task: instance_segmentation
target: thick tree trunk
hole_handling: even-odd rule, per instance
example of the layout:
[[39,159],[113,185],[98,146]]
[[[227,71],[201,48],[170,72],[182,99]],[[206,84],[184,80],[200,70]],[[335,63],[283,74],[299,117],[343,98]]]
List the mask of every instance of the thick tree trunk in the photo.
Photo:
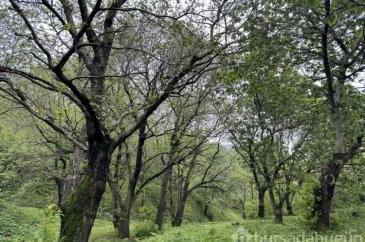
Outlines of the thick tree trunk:
[[88,166],[87,171],[74,191],[68,196],[65,199],[64,205],[65,209],[63,216],[64,216],[64,226],[60,234],[60,241],[88,241],[88,240],[96,215],[102,196],[105,190],[108,169],[110,161],[110,145],[100,133],[96,132],[89,126],[88,135],[89,150],[88,155]]
[[60,241],[80,241],[84,242],[88,241],[89,236],[95,219],[97,210],[99,206],[100,201],[105,190],[106,181],[100,177],[93,174],[87,173],[83,177],[79,185],[74,193],[69,197],[65,203],[64,226],[61,232],[61,236]]
[[66,211],[65,202],[66,198],[75,191],[77,187],[80,182],[81,176],[81,172],[80,168],[82,162],[85,157],[85,152],[77,146],[74,146],[73,153],[73,157],[71,163],[67,167],[67,160],[63,157],[59,157],[55,162],[55,169],[57,172],[60,168],[58,162],[60,161],[62,162],[62,166],[60,174],[65,174],[61,177],[55,176],[55,181],[57,186],[58,196],[58,207],[60,210],[60,234],[62,230],[63,231],[66,223],[65,216]]
[[158,227],[159,230],[163,230],[164,216],[166,208],[166,204],[167,190],[168,184],[171,174],[171,168],[164,173],[161,186],[160,197],[158,209],[155,221],[155,223]]
[[258,217],[260,218],[264,218],[265,216],[265,194],[266,190],[260,188],[258,191]]
[[320,186],[314,190],[315,200],[313,217],[316,217],[317,221],[317,229],[325,229],[330,227],[330,216],[332,201],[334,195],[336,180],[341,170],[341,165],[333,161],[332,161],[327,164],[325,169],[321,176],[320,181]]
[[[124,211],[118,222],[118,237],[120,237],[122,239],[129,238],[130,236],[130,211]],[[126,210],[131,210],[127,208],[126,208]]]

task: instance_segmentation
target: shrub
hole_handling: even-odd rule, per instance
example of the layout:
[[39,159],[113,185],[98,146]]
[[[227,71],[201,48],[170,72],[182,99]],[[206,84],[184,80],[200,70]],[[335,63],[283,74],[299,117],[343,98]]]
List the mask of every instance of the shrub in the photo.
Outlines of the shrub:
[[138,210],[139,218],[142,220],[153,220],[155,217],[157,212],[155,208],[151,205],[147,205],[140,207]]
[[135,228],[135,236],[138,238],[145,238],[151,236],[156,233],[158,232],[156,225],[151,221],[145,220],[138,223]]
[[56,241],[57,241],[58,237],[58,232],[56,224],[57,225],[58,224],[60,216],[60,212],[55,204],[51,204],[44,208],[43,211],[44,216],[43,218],[40,226],[36,234],[37,238],[41,241],[49,242]]
[[302,189],[301,189],[299,194],[300,198],[298,205],[299,217],[300,222],[306,227],[312,229],[314,229],[317,223],[318,218],[318,214],[313,217],[314,207],[313,209],[314,201],[314,192],[313,194],[314,189],[318,187],[319,186],[319,182],[317,180],[313,180],[313,181],[306,183],[303,184]]

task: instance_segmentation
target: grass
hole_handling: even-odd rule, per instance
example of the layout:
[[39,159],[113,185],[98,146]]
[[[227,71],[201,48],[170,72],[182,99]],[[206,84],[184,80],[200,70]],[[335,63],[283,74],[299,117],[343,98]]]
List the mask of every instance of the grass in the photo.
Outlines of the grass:
[[[354,241],[355,235],[361,235],[364,242],[365,236],[365,208],[358,208],[338,209],[333,214],[333,229],[316,234],[300,223],[300,219],[296,216],[284,217],[284,224],[274,224],[272,216],[266,219],[251,219],[230,221],[195,223],[197,222],[186,222],[180,228],[173,228],[167,224],[164,233],[155,233],[154,235],[144,239],[136,239],[135,234],[142,222],[134,221],[131,227],[131,233],[134,238],[133,241],[156,242],[197,242],[234,241],[233,239],[242,239],[237,241],[245,241],[249,237],[254,240],[255,236],[260,240],[264,238],[268,239],[275,238],[277,242],[284,241],[314,241],[312,236],[327,236],[327,240],[322,241]],[[20,207],[9,204],[0,204],[0,241],[56,241],[59,229],[58,219],[58,215],[52,207],[41,209],[29,207]],[[106,241],[117,242],[123,241],[117,237],[111,222],[109,219],[97,219],[94,226],[91,234],[90,241],[95,242],[102,242]],[[307,240],[301,240],[303,233],[305,233]],[[239,226],[232,225],[239,221]],[[341,235],[347,235],[347,240]],[[354,217],[353,211],[357,211]]]
[[55,211],[53,207],[49,207],[42,209],[31,207],[20,207],[10,204],[0,203],[0,241],[47,241],[56,241],[59,228],[59,215]]
[[159,242],[163,241],[176,242],[209,242],[232,241],[231,236],[237,229],[237,227],[233,226],[231,222],[210,222],[201,224],[195,223],[185,224],[181,227],[177,228],[168,227],[164,233],[155,235],[142,241],[151,242]]
[[91,233],[89,242],[96,242],[111,241],[109,242],[121,241],[116,235],[114,231],[113,225],[111,221],[109,220],[103,220],[97,219]]

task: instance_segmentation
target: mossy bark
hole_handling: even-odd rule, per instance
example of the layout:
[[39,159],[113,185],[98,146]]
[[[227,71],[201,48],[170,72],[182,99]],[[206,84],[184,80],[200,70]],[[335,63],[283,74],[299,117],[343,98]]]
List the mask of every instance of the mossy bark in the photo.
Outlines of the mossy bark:
[[88,241],[91,231],[102,196],[105,190],[108,170],[110,159],[110,151],[109,143],[104,140],[101,136],[93,135],[88,134],[92,137],[89,137],[88,168],[77,187],[65,200],[64,205],[65,210],[63,216],[64,227],[61,231],[59,241],[66,242],[84,242]]
[[88,241],[89,236],[95,219],[97,210],[103,193],[105,190],[105,181],[95,179],[94,177],[89,174],[86,174],[81,181],[77,189],[65,203],[64,227],[61,233],[60,241],[65,242]]

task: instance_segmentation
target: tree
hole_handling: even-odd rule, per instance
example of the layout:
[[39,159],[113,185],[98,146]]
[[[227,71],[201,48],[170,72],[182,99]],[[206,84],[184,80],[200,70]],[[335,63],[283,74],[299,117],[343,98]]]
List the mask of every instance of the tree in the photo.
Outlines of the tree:
[[[82,1],[75,3],[64,0],[51,3],[46,0],[36,3],[9,0],[9,5],[5,5],[2,11],[1,42],[13,50],[17,50],[2,57],[1,74],[2,72],[0,90],[19,104],[36,118],[40,120],[83,150],[87,152],[87,169],[75,191],[66,198],[64,215],[65,222],[61,230],[61,241],[87,241],[92,227],[101,198],[104,193],[108,170],[112,155],[118,146],[140,128],[147,119],[172,93],[180,91],[186,86],[199,80],[199,76],[222,54],[229,54],[234,46],[229,41],[220,41],[230,33],[219,25],[238,3],[225,1],[214,6],[217,10],[211,15],[192,22],[208,24],[209,34],[194,35],[185,23],[191,16],[200,17],[190,12],[196,4],[194,1],[168,15],[165,8],[139,3],[129,5],[123,0],[106,3],[100,0],[93,3]],[[148,100],[135,122],[119,132],[108,125],[108,108],[109,80],[122,79],[127,76],[133,80],[138,80],[138,74],[132,72],[120,73],[111,66],[112,60],[128,51],[136,53],[146,52],[158,63],[162,64],[166,71],[155,79],[160,90]],[[37,103],[32,91],[28,91],[27,87],[37,88],[50,97],[56,98],[63,96],[83,113],[86,130],[86,146],[70,135],[64,124],[55,122],[55,117],[44,106]],[[166,49],[144,47],[144,49],[133,48],[133,36],[120,47],[117,42],[118,36],[126,36],[125,30],[136,26],[136,30],[143,21],[158,24],[161,36],[166,36],[164,47],[171,46]],[[79,74],[72,70],[76,64],[82,68]],[[179,50],[178,58],[171,57],[170,53]],[[124,113],[119,113],[122,119],[129,111],[119,107]],[[235,31],[235,25],[229,23],[230,31]],[[171,38],[177,45],[172,45]],[[168,28],[171,32],[162,30]],[[5,16],[10,16],[11,21]]]
[[[177,195],[176,208],[174,216],[172,222],[172,227],[177,227],[181,226],[185,209],[186,202],[189,196],[193,191],[197,189],[202,188],[209,189],[207,188],[219,189],[220,177],[224,175],[225,171],[228,170],[231,165],[229,161],[228,164],[223,164],[219,165],[219,163],[223,161],[223,159],[220,155],[220,145],[218,142],[217,149],[211,155],[207,157],[203,154],[201,149],[197,149],[193,152],[192,156],[183,163],[176,166],[177,170],[176,173],[176,183]],[[198,156],[202,156],[201,162]]]
[[200,91],[195,88],[186,93],[187,97],[176,100],[171,99],[170,103],[173,115],[171,119],[173,123],[172,132],[169,139],[169,148],[167,162],[164,161],[165,165],[162,177],[158,210],[156,216],[155,223],[158,227],[159,230],[162,230],[164,222],[168,184],[172,177],[173,166],[180,164],[204,144],[209,136],[209,134],[196,144],[191,143],[184,144],[184,137],[198,115],[203,112],[201,109],[207,101],[211,89],[209,88],[203,91]]
[[230,99],[226,102],[234,108],[226,125],[227,129],[231,135],[231,139],[236,151],[246,163],[251,172],[258,194],[258,217],[264,217],[265,211],[265,194],[268,190],[277,222],[282,222],[282,205],[290,193],[290,189],[283,193],[280,200],[276,202],[274,192],[276,186],[286,164],[296,157],[302,146],[307,140],[309,135],[312,131],[310,127],[315,121],[311,120],[317,111],[318,100],[313,96],[307,79],[302,76],[300,72],[295,70],[295,64],[290,63],[292,56],[288,50],[291,46],[287,33],[269,27],[272,23],[275,27],[278,13],[272,15],[264,6],[255,12],[258,16],[256,20],[265,23],[257,29],[254,24],[255,20],[245,27],[255,41],[249,45],[250,53],[236,57],[236,66],[230,69],[226,68],[219,76],[224,75],[226,84],[223,88],[223,93],[229,93]]
[[327,113],[330,120],[330,126],[332,130],[332,154],[324,165],[319,179],[320,187],[316,188],[314,192],[315,201],[313,217],[317,218],[317,228],[330,228],[330,213],[337,180],[343,168],[357,153],[362,144],[363,136],[363,118],[361,117],[362,109],[351,96],[352,84],[360,78],[359,74],[364,71],[364,26],[363,17],[364,7],[353,1],[324,0],[303,4],[296,3],[291,6],[296,22],[299,46],[299,53],[304,54],[306,73],[315,81],[320,81],[322,93],[327,103]]

